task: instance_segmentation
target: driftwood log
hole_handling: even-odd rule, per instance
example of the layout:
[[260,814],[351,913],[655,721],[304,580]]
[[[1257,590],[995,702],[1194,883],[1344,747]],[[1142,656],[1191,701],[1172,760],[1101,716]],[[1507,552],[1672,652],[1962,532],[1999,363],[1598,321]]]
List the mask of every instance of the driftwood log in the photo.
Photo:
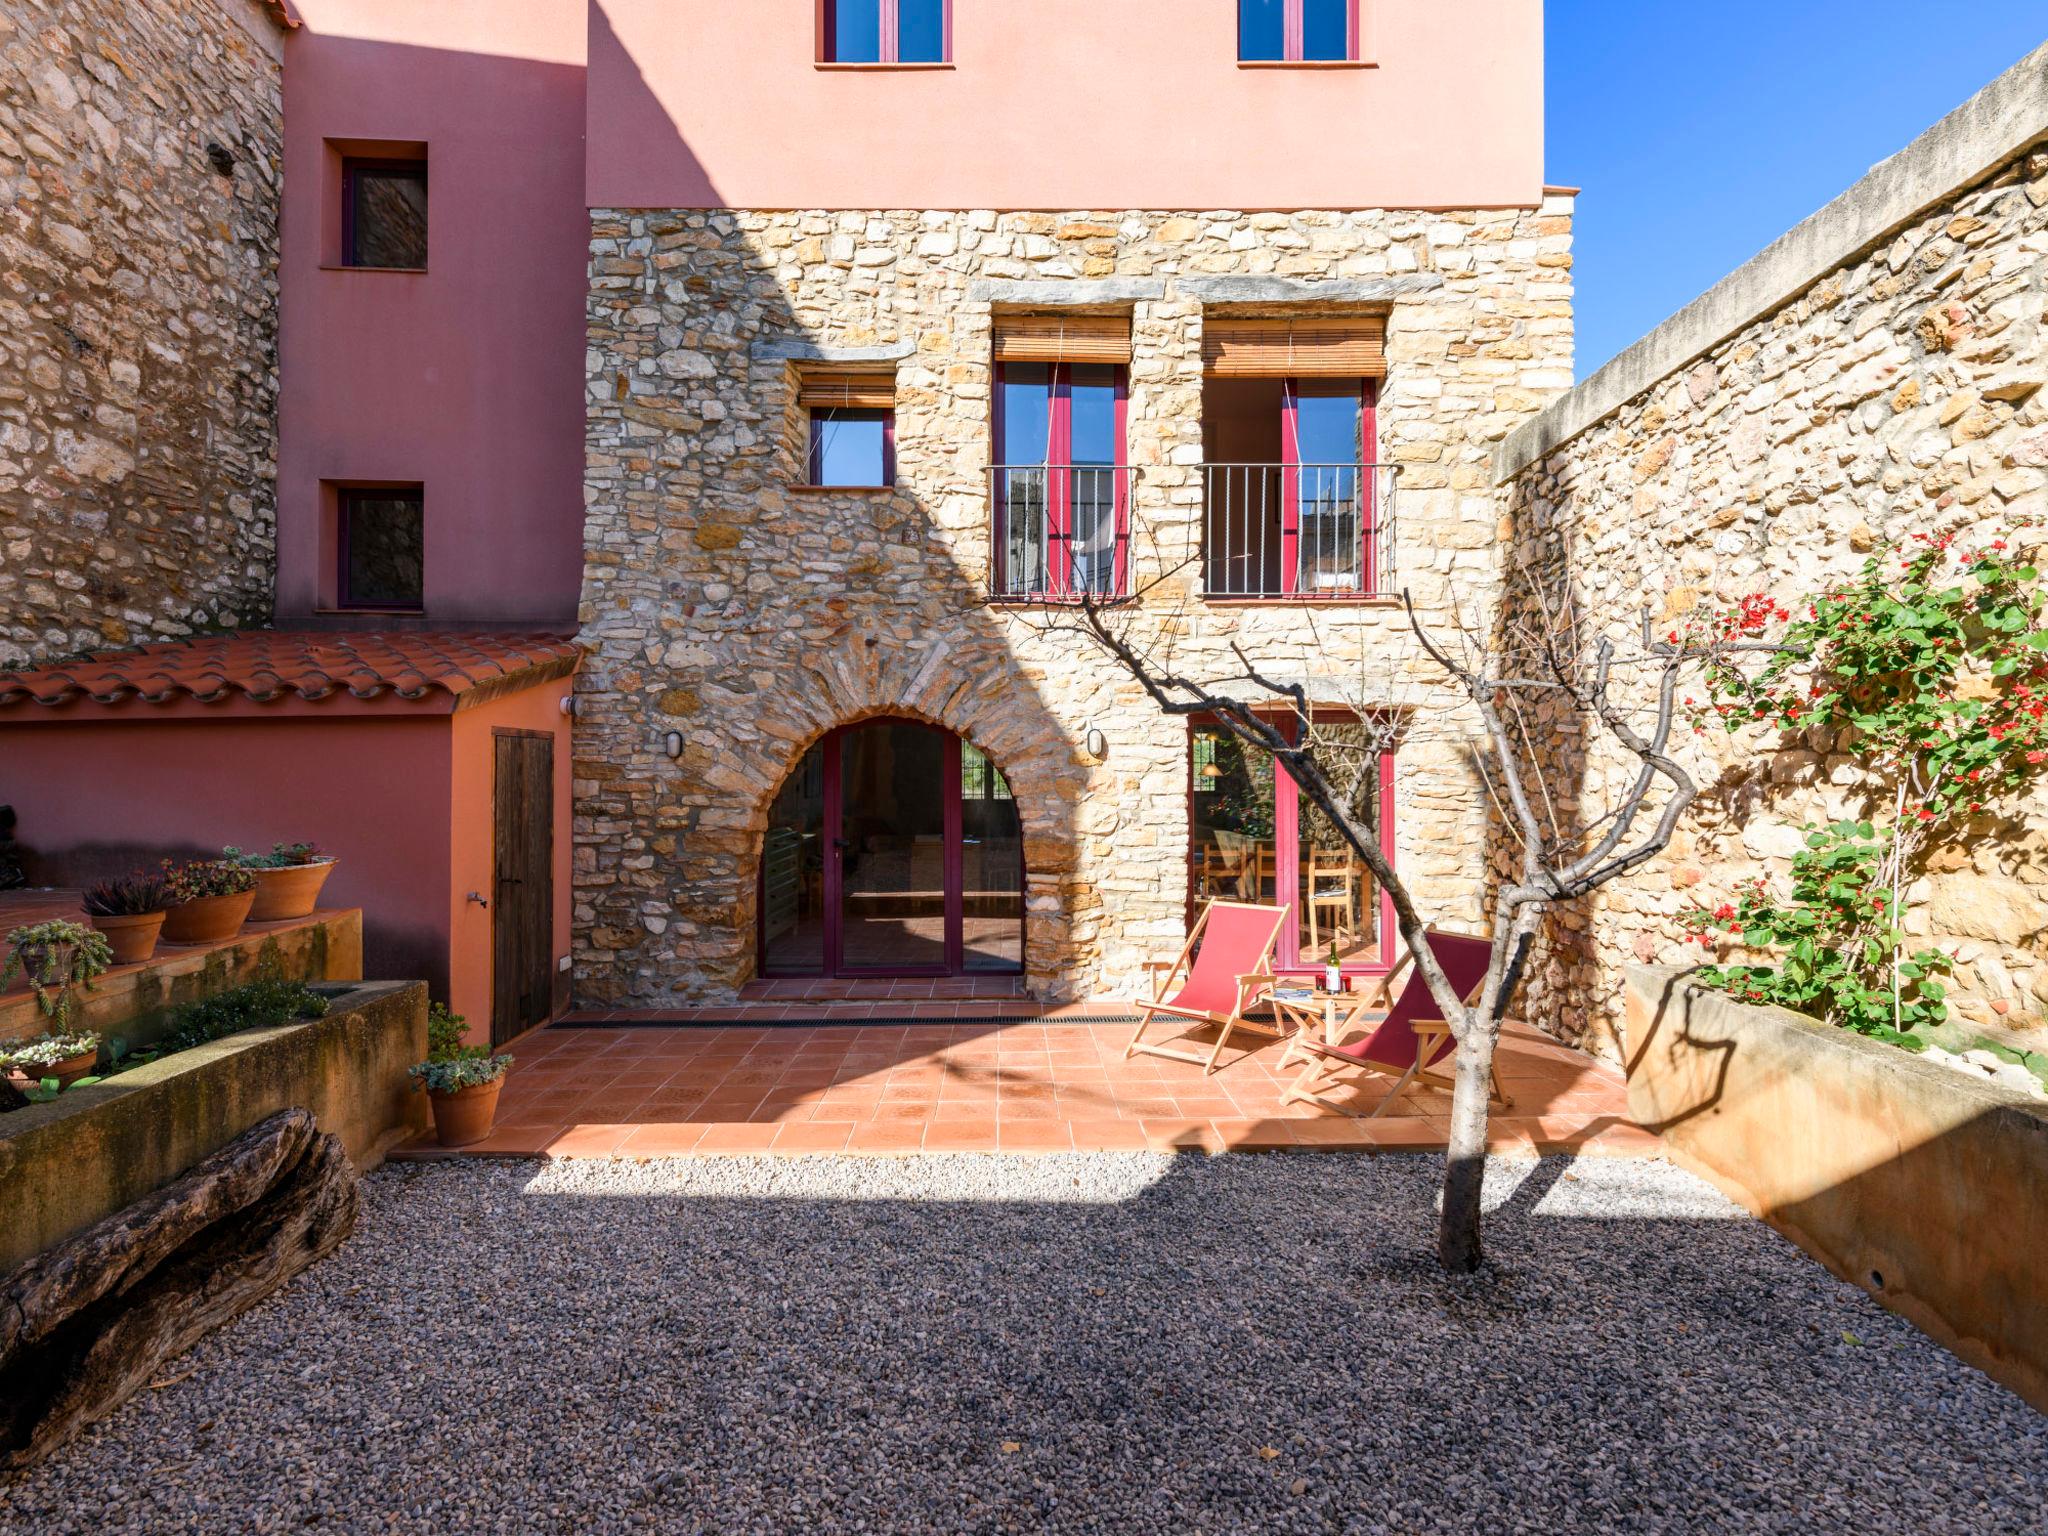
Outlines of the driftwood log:
[[354,1174],[339,1139],[321,1132],[309,1111],[291,1108],[255,1126],[161,1190],[30,1260],[0,1284],[0,1469],[33,1464],[138,1391],[160,1366],[333,1250],[353,1230],[360,1202]]

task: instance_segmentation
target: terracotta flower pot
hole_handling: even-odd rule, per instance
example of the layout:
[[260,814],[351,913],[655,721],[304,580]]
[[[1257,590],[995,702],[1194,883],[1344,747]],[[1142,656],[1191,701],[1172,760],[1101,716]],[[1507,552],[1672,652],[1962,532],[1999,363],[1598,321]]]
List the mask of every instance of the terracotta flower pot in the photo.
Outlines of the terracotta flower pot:
[[306,864],[253,870],[258,883],[249,917],[252,921],[276,921],[306,917],[314,911],[319,893],[337,861],[330,858]]
[[499,1077],[488,1083],[466,1087],[448,1092],[429,1091],[438,1143],[444,1147],[459,1147],[482,1140],[490,1134],[504,1077],[502,1072]]
[[114,964],[140,963],[151,958],[166,920],[166,912],[123,915],[93,915],[90,920],[93,927],[106,937]]
[[240,933],[255,897],[254,890],[231,895],[199,898],[173,907],[166,914],[161,936],[165,942],[186,945],[221,942],[234,938]]
[[41,1071],[40,1076],[56,1078],[61,1087],[67,1088],[74,1082],[93,1073],[97,1065],[99,1050],[96,1046],[76,1056],[56,1063]]

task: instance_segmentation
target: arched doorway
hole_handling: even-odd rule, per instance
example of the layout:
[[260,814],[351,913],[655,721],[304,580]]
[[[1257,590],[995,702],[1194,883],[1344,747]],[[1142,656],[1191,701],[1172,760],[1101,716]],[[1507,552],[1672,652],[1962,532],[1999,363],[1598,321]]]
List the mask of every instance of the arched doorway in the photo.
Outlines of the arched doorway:
[[943,976],[1021,972],[1024,910],[1021,821],[1008,783],[994,762],[955,734],[919,721],[885,717],[839,728],[812,745],[774,798],[763,847],[758,905],[758,965],[762,976]]

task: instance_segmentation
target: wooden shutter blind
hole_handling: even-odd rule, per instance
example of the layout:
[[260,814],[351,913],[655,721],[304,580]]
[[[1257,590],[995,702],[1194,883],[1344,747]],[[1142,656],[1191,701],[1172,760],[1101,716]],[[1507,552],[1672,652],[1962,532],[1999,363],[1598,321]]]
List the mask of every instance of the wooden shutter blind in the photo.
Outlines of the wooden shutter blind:
[[1131,358],[1130,322],[1127,317],[1094,315],[1020,314],[994,317],[994,359],[997,363],[1058,362],[1129,365]]
[[1386,370],[1384,350],[1385,316],[1381,315],[1346,317],[1228,319],[1205,319],[1203,348],[1205,373],[1222,377],[1384,377]]
[[896,378],[892,369],[807,369],[801,372],[800,404],[806,409],[894,409],[896,402]]

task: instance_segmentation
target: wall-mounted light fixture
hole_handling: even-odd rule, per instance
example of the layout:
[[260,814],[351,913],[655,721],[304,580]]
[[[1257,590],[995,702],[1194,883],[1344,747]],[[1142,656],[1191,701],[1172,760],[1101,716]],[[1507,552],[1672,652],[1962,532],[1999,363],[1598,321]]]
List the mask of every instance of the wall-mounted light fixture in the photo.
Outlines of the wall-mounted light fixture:
[[564,693],[559,702],[559,709],[562,716],[567,717],[574,717],[576,713],[576,703],[574,693]]
[[1084,747],[1089,756],[1098,759],[1107,758],[1107,738],[1099,727],[1090,726],[1084,736]]
[[680,759],[683,748],[683,739],[678,731],[669,731],[665,737],[665,750],[668,757],[672,760]]

